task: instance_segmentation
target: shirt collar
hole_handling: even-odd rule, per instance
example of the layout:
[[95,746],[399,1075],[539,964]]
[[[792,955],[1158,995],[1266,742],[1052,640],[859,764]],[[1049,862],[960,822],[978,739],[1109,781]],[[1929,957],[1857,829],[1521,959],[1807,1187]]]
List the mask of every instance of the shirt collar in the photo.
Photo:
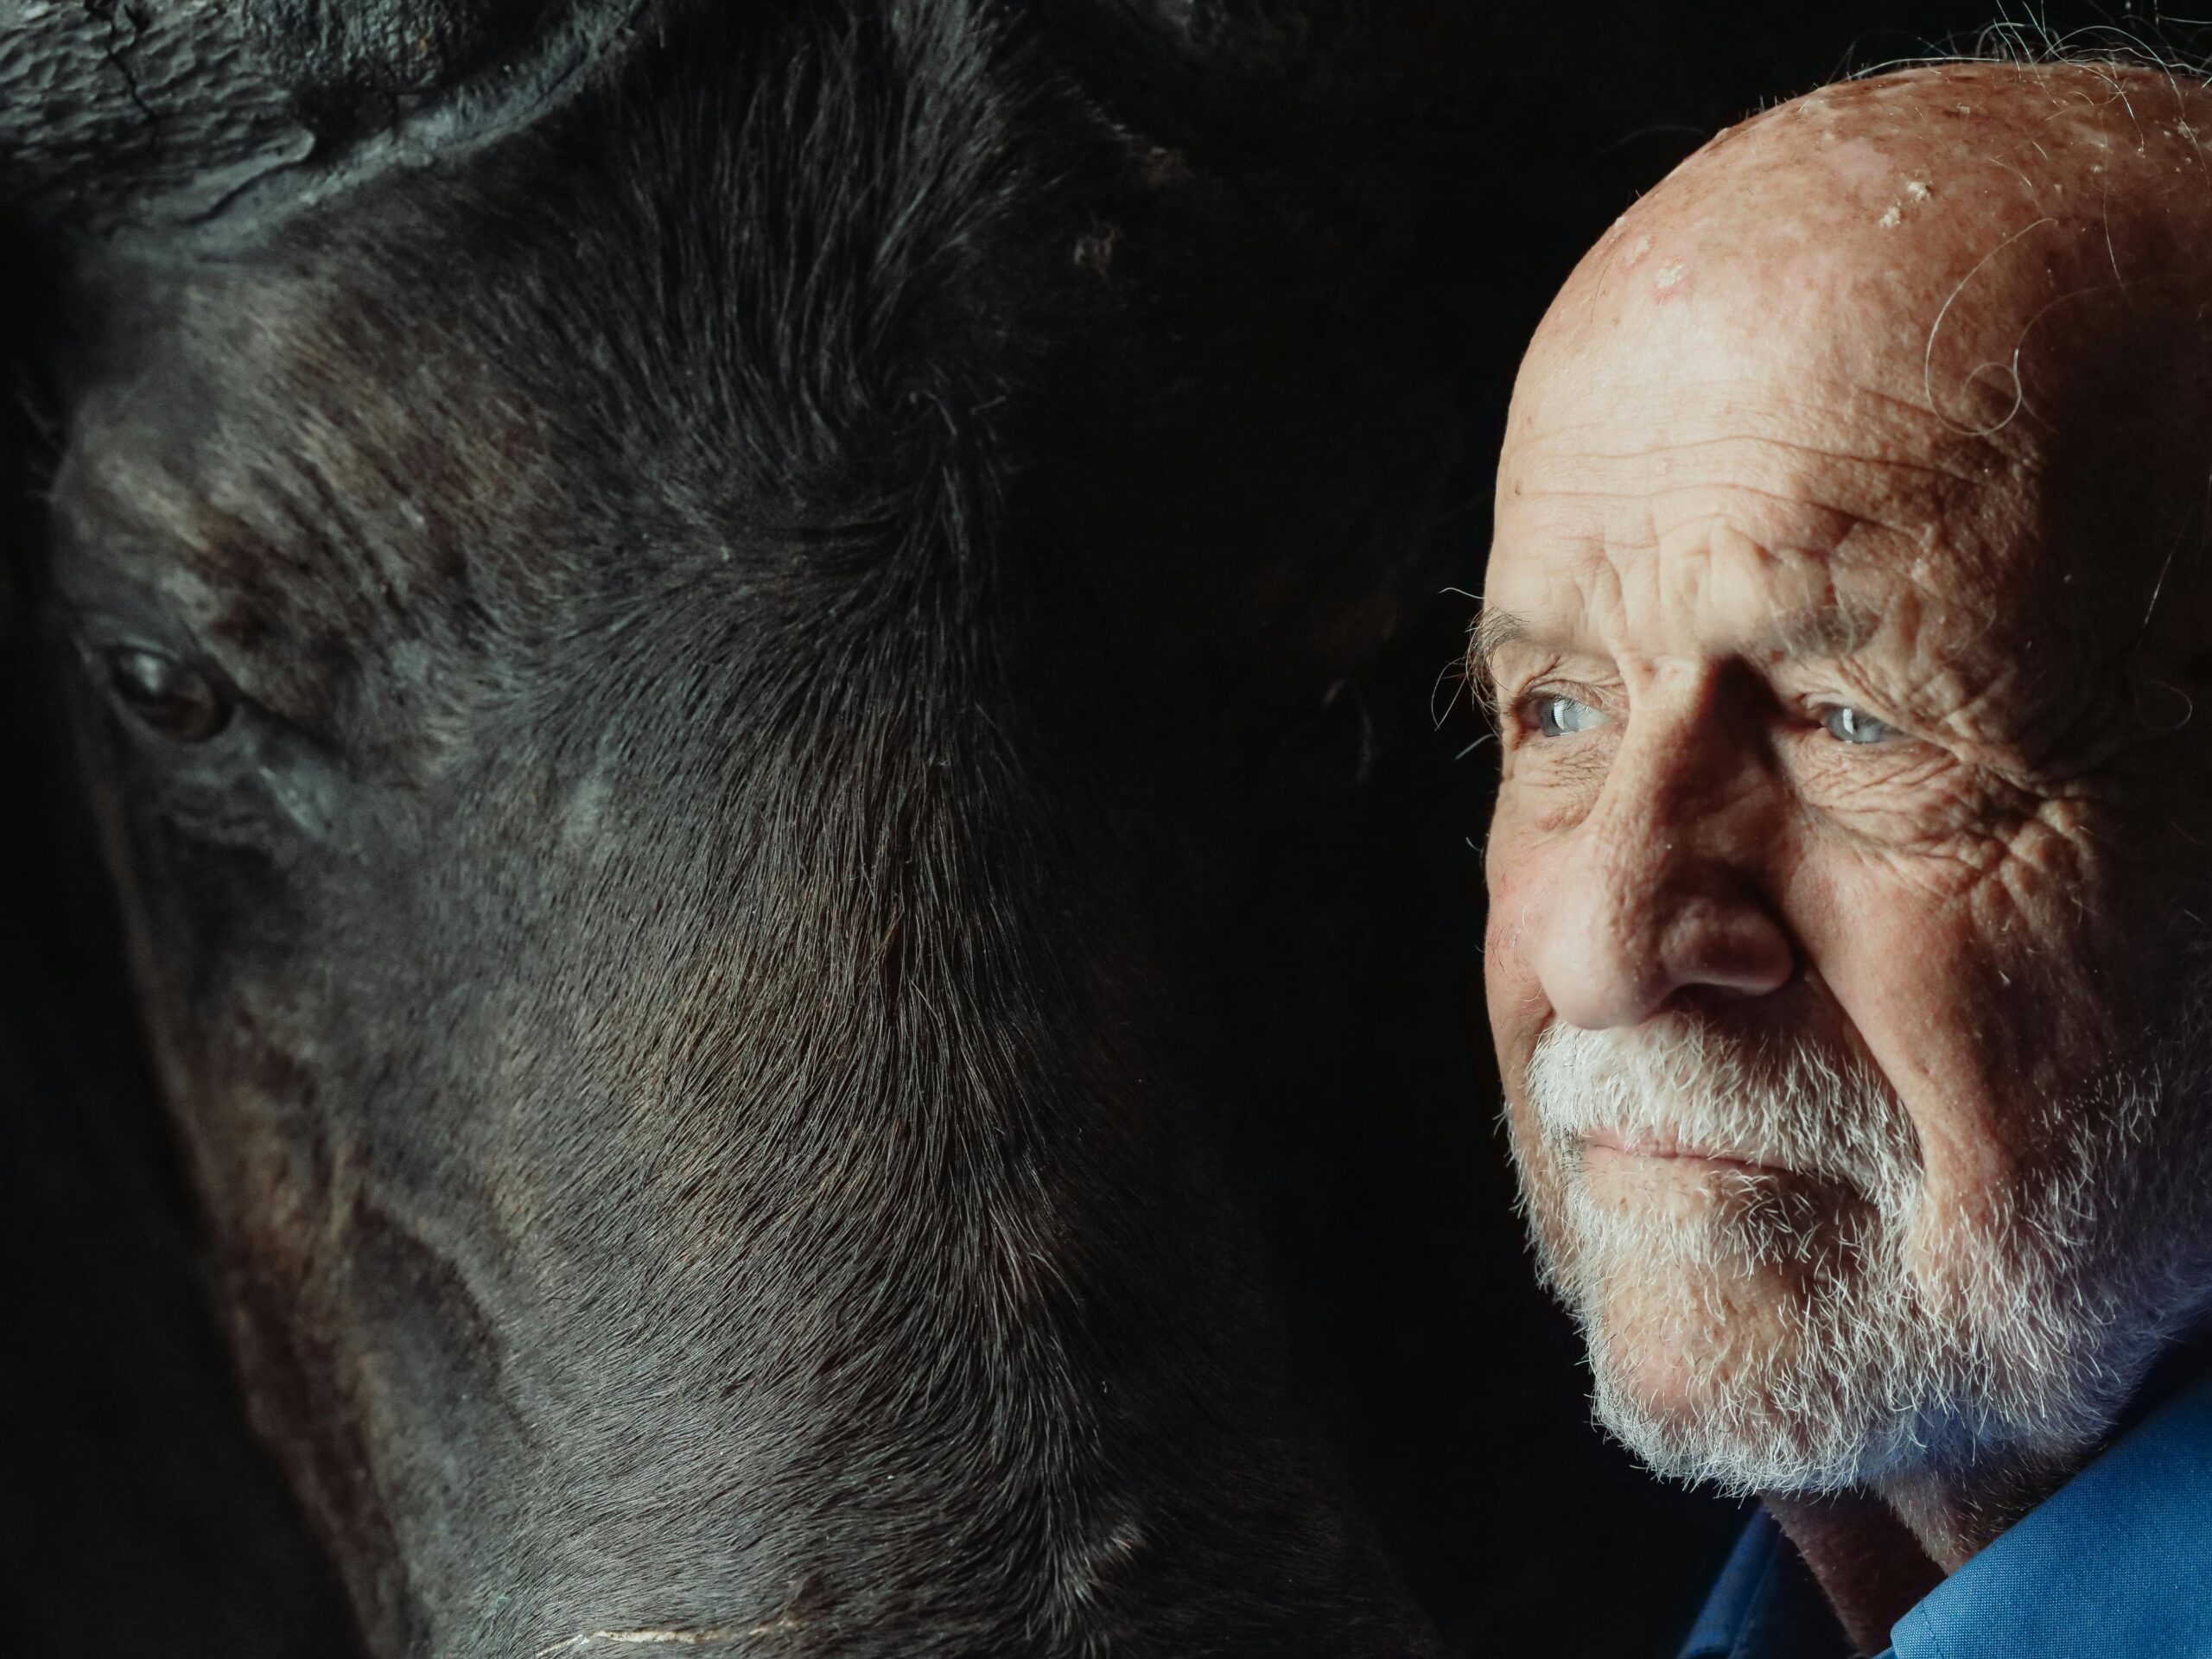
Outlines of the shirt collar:
[[1759,1509],[1745,1527],[1681,1650],[1681,1659],[1842,1659],[1851,1650],[1809,1571],[1768,1512]]
[[1891,1632],[1897,1659],[2012,1659],[2022,1652],[2155,1654],[2164,1659],[2201,1659],[2212,1654],[2212,1374],[2202,1376],[2116,1441],[2084,1470],[1956,1571],[1903,1618]]
[[[2205,1372],[2130,1429],[2067,1484],[1943,1581],[1892,1629],[1893,1659],[2017,1659],[2020,1654],[2157,1654],[2160,1659],[2212,1659],[2212,1371]],[[1782,1659],[1840,1649],[1840,1632],[1804,1564],[1764,1510],[1746,1528],[1681,1651],[1681,1659]]]

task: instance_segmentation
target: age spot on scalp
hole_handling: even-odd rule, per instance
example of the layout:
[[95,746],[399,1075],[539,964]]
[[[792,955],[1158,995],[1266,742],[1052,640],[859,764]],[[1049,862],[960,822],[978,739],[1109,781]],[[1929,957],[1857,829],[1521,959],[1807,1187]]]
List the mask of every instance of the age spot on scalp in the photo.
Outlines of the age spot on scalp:
[[1932,194],[1931,188],[1925,181],[1907,180],[1902,198],[1893,200],[1876,222],[1884,228],[1893,228],[1902,222],[1907,203],[1917,206],[1929,200]]

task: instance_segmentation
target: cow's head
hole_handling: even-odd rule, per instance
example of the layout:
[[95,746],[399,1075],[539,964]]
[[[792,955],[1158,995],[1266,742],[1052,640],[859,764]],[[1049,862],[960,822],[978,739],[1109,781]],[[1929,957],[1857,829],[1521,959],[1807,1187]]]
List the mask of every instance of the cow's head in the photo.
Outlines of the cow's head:
[[1371,180],[1311,153],[1349,140],[1347,22],[1295,6],[1065,8],[836,0],[702,12],[589,4],[60,7],[26,54],[71,120],[0,119],[16,202],[62,270],[50,517],[36,574],[124,910],[146,1028],[207,1218],[223,1310],[259,1421],[344,1569],[372,1648],[384,1654],[563,1655],[663,1644],[723,1653],[1408,1653],[1424,1644],[1281,1398],[1230,1130],[1297,1062],[1239,1051],[1209,1018],[1228,980],[1280,971],[1290,929],[1252,906],[1254,849],[1299,810],[1332,698],[1416,593],[1449,448],[1393,287],[1393,222]]

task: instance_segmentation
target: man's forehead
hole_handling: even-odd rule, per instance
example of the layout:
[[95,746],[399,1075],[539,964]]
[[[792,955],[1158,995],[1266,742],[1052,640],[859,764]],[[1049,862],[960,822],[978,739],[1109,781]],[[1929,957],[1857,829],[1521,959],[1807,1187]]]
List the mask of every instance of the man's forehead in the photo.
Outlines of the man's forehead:
[[1500,550],[1590,546],[1619,556],[1709,540],[1707,527],[1719,522],[1760,547],[1835,555],[1872,540],[1926,548],[1943,540],[1979,542],[2033,502],[2033,480],[2023,468],[1955,448],[1914,450],[1885,443],[1878,434],[1835,418],[1774,420],[1740,401],[1713,422],[1682,416],[1681,403],[1638,416],[1555,430],[1510,448],[1501,466],[1497,522]]
[[1520,658],[1560,654],[1837,658],[1865,651],[1907,612],[1920,613],[1923,606],[1899,585],[1862,582],[1839,585],[1829,563],[1817,555],[1770,556],[1761,550],[1738,569],[1713,568],[1670,581],[1622,580],[1618,566],[1598,569],[1590,561],[1558,561],[1530,580],[1491,584],[1474,635],[1474,659],[1484,669]]
[[1555,640],[1600,630],[1617,648],[1832,654],[1867,643],[1866,619],[1910,594],[1985,602],[2036,543],[2046,493],[2047,431],[2032,421],[1970,425],[1940,406],[1917,372],[1923,357],[1885,309],[1827,292],[1785,319],[1760,314],[1714,285],[1675,304],[1633,299],[1612,315],[1554,315],[1523,368],[1500,462],[1488,602]]
[[1722,292],[1697,296],[1675,310],[1655,307],[1601,324],[1548,321],[1524,362],[1516,385],[1497,483],[1500,511],[1531,493],[1574,490],[1614,496],[1728,482],[1783,494],[1838,493],[1833,505],[1878,519],[1897,502],[1908,512],[1944,507],[1958,492],[2038,464],[2044,431],[2036,421],[1965,419],[1944,400],[1922,351],[1926,321],[1869,314],[1861,305],[1817,306],[1788,323]]
[[[1589,254],[1544,321],[1517,385],[1499,477],[1493,594],[1529,559],[1657,563],[1662,590],[1698,582],[1731,537],[1763,549],[1923,573],[1940,589],[1961,572],[1981,587],[2063,575],[2093,528],[2105,559],[2174,536],[2145,490],[2201,497],[2204,397],[2181,394],[2199,359],[2201,265],[2186,250],[2204,214],[2184,175],[2199,160],[2193,136],[2148,120],[2135,78],[2079,68],[2010,76],[1981,67],[1894,77],[1788,105],[1735,130],[1660,186]],[[2113,499],[2121,475],[2145,480],[2135,498]]]
[[1839,616],[1887,603],[1899,588],[1986,582],[1995,553],[2027,531],[2037,497],[2033,474],[1987,443],[1949,430],[1907,403],[1842,383],[1764,385],[1719,377],[1671,385],[1671,396],[1589,397],[1546,408],[1547,423],[1522,417],[1502,460],[1488,594],[1494,605],[1530,619],[1619,610],[1618,625],[1741,640],[1834,641]]

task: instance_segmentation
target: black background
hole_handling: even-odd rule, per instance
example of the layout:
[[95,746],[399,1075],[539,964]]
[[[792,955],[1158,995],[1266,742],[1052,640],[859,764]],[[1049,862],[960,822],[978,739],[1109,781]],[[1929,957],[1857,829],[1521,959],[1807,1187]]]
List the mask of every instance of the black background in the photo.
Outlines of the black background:
[[[1493,762],[1463,701],[1431,732],[1432,691],[1459,647],[1471,602],[1439,593],[1390,675],[1367,691],[1371,718],[1396,733],[1371,784],[1388,828],[1359,842],[1360,877],[1379,911],[1352,1024],[1369,1033],[1355,1108],[1306,1136],[1280,1216],[1299,1358],[1363,1495],[1414,1590],[1453,1640],[1475,1654],[1657,1655],[1671,1652],[1741,1516],[1732,1504],[1659,1487],[1591,1428],[1576,1340],[1531,1285],[1494,1126],[1497,1090],[1478,1024],[1479,850]],[[327,1581],[286,1522],[284,1502],[243,1430],[193,1282],[188,1212],[151,1111],[117,991],[103,894],[54,849],[86,842],[43,749],[50,728],[15,640],[0,672],[0,1265],[8,1288],[0,1357],[0,1649],[24,1655],[308,1656],[346,1652],[344,1624]],[[1607,222],[1718,126],[1845,72],[1974,43],[1993,18],[1986,6],[1909,0],[1796,5],[1743,0],[1652,0],[1652,4],[1502,5],[1468,12],[1460,86],[1436,114],[1427,181],[1426,264],[1481,460],[1494,448],[1515,360],[1551,291]],[[2155,28],[2139,13],[2050,7],[2014,37],[2031,50],[2082,27]],[[1478,592],[1485,525],[1471,505],[1455,588]]]

